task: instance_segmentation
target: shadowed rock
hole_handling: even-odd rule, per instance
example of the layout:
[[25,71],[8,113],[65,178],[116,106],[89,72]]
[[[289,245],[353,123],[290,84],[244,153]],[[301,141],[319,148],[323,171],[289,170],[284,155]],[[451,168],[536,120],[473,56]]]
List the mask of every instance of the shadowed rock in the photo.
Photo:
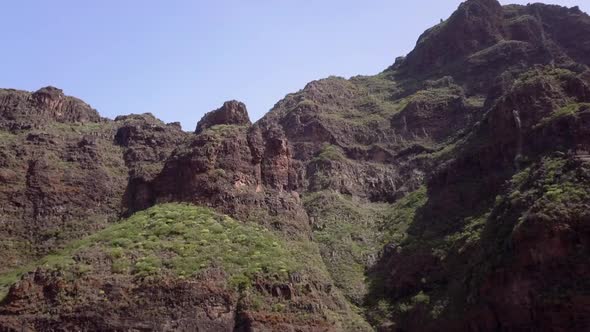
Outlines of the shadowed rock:
[[234,100],[225,102],[223,106],[216,110],[206,113],[198,123],[196,128],[195,133],[199,134],[205,129],[209,128],[216,125],[249,125],[251,124],[246,107],[243,103]]

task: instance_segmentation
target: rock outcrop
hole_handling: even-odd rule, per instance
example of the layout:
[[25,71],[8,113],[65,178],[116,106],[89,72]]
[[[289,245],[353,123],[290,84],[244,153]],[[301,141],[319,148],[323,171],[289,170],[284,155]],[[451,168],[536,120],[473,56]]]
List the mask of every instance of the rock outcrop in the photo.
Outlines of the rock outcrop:
[[157,203],[180,201],[204,205],[216,208],[241,220],[251,220],[283,230],[295,236],[309,236],[309,222],[300,201],[298,192],[302,175],[301,165],[291,158],[291,151],[286,138],[269,132],[263,134],[259,129],[249,125],[247,110],[242,103],[233,101],[225,103],[220,109],[206,114],[200,122],[196,132],[175,150],[165,162],[163,169],[152,181],[131,184],[129,188],[130,192],[143,192],[132,196],[136,201],[130,210],[138,210]]
[[[378,75],[317,80],[278,102],[264,117],[252,125],[245,104],[232,100],[201,118],[194,133],[184,133],[178,124],[166,124],[148,114],[103,119],[91,107],[51,86],[33,93],[0,89],[0,260],[0,290],[10,290],[0,306],[0,329],[185,330],[222,330],[365,331],[373,328],[380,331],[581,331],[589,329],[590,214],[590,17],[578,9],[542,4],[501,6],[497,0],[468,0],[448,19],[423,33],[412,52]],[[150,210],[131,216],[151,221],[135,233],[145,237],[131,245],[126,233],[116,229],[108,250],[92,241],[120,217],[170,202],[181,202],[210,207],[277,239],[254,244],[258,249],[213,258],[211,262],[177,266],[174,262],[209,244],[211,234],[220,245],[233,242],[221,230],[209,226],[200,233],[176,220],[182,214],[173,209],[161,217]],[[299,265],[278,268],[274,275],[258,265],[236,286],[221,262],[253,262],[266,247],[283,248]],[[67,252],[67,268],[39,258],[80,238],[81,252]],[[130,265],[125,270],[115,263],[123,255]],[[170,239],[195,239],[199,241],[174,243]],[[203,272],[188,275],[184,267]],[[235,241],[253,244],[242,235]],[[48,266],[27,275],[39,264]],[[362,308],[362,319],[351,305]]]
[[[233,329],[236,321],[235,313],[237,301],[236,295],[227,290],[222,278],[215,275],[209,275],[193,281],[171,279],[157,282],[147,282],[137,286],[128,278],[115,276],[108,279],[89,277],[70,283],[61,275],[41,270],[38,270],[25,276],[11,291],[6,300],[7,304],[0,312],[0,321],[4,329],[11,330],[25,329],[46,331],[55,329],[100,331],[115,330],[145,330],[174,331],[183,330],[228,331]],[[57,315],[40,315],[32,319],[27,319],[29,306],[33,303],[41,308],[50,308],[73,298],[84,305],[75,305],[64,310]],[[91,313],[86,307],[94,307]]]
[[234,100],[225,102],[221,108],[210,112],[204,115],[202,119],[198,122],[195,133],[199,134],[205,129],[209,128],[216,125],[228,125],[247,126],[251,124],[245,105],[242,103]]
[[124,214],[128,215],[131,212],[151,207],[151,201],[149,183],[160,174],[167,159],[177,147],[187,139],[188,134],[183,131],[178,123],[165,124],[150,113],[138,115],[134,114],[115,118],[115,123],[118,127],[114,140],[115,144],[124,148],[123,158],[129,170],[126,190],[123,199]]
[[[514,79],[517,74],[536,64],[558,65],[568,67],[589,64],[588,59],[580,55],[588,52],[588,29],[590,18],[577,8],[567,8],[553,5],[535,4],[525,6],[513,5],[501,7],[497,0],[469,0],[460,5],[459,9],[447,20],[428,30],[420,37],[415,48],[397,67],[396,71],[405,79],[449,75],[466,87],[469,93],[487,93],[490,88],[499,81]],[[570,35],[565,31],[577,31]]]
[[0,206],[0,257],[3,262],[0,271],[4,272],[29,263],[32,259],[46,254],[77,238],[90,234],[118,218],[126,180],[126,170],[118,148],[112,145],[114,129],[108,121],[100,118],[95,110],[78,99],[64,96],[60,89],[46,87],[34,93],[12,90],[0,90],[1,99],[0,124],[1,131],[0,168]]
[[58,88],[46,87],[32,93],[14,90],[0,90],[2,97],[0,116],[1,139],[0,164],[0,198],[2,205],[0,212],[0,256],[5,263],[0,267],[0,272],[6,272],[56,250],[71,241],[93,233],[118,219],[125,210],[126,202],[136,195],[128,192],[128,182],[148,181],[161,170],[164,161],[175,146],[184,139],[184,134],[178,125],[167,125],[149,115],[120,117],[115,121],[101,118],[96,111],[79,99],[66,96]]
[[96,123],[101,121],[99,114],[87,104],[77,98],[65,96],[62,90],[49,86],[40,89],[33,93],[9,89],[3,89],[0,94],[0,128],[12,131],[24,129],[36,129],[42,127],[49,122],[72,123]]

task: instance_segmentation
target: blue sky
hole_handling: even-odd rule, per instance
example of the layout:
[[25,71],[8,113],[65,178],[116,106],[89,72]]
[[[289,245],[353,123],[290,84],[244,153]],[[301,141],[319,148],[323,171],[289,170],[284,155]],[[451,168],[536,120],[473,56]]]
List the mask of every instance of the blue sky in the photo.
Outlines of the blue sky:
[[[410,51],[419,35],[427,28],[448,17],[458,6],[461,0],[419,0],[409,1],[375,0],[360,1],[356,0],[185,0],[112,0],[90,1],[70,0],[4,1],[0,16],[1,43],[0,62],[1,66],[0,87],[34,90],[47,85],[53,85],[88,102],[104,116],[112,118],[121,114],[151,112],[166,122],[181,121],[184,130],[193,130],[196,123],[204,113],[220,106],[225,100],[236,99],[246,102],[252,120],[258,119],[286,94],[300,89],[309,81],[333,75],[348,77],[360,74],[375,74],[392,64],[395,58]],[[547,0],[552,3],[570,6],[579,5],[582,10],[590,12],[590,3],[586,0]],[[516,0],[502,3],[528,3]]]

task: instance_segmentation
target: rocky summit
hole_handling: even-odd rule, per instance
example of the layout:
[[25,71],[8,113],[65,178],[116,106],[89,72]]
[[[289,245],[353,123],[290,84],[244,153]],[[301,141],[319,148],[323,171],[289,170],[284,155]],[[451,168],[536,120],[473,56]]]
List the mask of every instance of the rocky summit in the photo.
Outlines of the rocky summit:
[[50,86],[34,92],[0,89],[0,331],[562,331],[590,331],[590,16],[576,8],[539,4],[501,6],[496,0],[467,0],[449,18],[420,35],[414,50],[376,76],[331,77],[310,83],[281,100],[261,119],[251,124],[245,104],[232,100],[204,116],[193,132],[183,132],[178,123],[164,123],[150,114],[134,114],[104,119],[91,106]]

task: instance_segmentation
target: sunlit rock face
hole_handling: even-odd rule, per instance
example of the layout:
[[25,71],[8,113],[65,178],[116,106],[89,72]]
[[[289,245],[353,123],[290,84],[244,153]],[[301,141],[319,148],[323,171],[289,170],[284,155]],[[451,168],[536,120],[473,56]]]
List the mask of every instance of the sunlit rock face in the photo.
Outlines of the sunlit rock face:
[[451,17],[421,35],[414,50],[378,75],[320,79],[283,98],[260,120],[251,124],[245,104],[231,100],[202,117],[194,132],[183,132],[178,123],[165,124],[150,114],[132,114],[106,120],[85,103],[51,86],[32,92],[0,89],[0,260],[0,296],[0,329],[49,331],[61,328],[76,330],[367,331],[585,331],[589,327],[590,215],[590,17],[576,8],[540,4],[501,6],[496,0],[468,0]]

